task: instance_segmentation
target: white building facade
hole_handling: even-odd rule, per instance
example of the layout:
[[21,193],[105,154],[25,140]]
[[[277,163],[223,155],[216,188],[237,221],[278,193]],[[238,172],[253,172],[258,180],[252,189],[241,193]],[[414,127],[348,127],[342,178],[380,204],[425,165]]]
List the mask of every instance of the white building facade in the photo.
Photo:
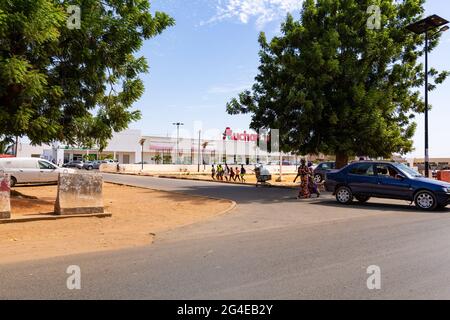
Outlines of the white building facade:
[[[122,164],[130,164],[143,162],[150,164],[183,164],[187,165],[223,163],[236,164],[267,163],[279,163],[280,157],[280,152],[270,152],[270,142],[266,136],[261,136],[247,131],[235,133],[228,127],[225,132],[211,139],[155,136],[142,136],[140,130],[130,129],[119,133],[115,133],[105,149],[101,151],[95,148],[89,149],[62,145],[57,143],[50,145],[32,146],[24,142],[19,142],[18,151],[18,157],[41,157],[61,165],[72,160],[99,159],[109,158],[118,160]],[[283,154],[283,161],[295,162],[296,157],[289,154]]]

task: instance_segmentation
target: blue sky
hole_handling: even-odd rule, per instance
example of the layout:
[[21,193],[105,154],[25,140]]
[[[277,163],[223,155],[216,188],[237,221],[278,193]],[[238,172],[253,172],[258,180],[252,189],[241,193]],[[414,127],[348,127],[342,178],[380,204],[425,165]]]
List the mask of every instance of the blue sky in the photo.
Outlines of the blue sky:
[[[178,121],[185,122],[183,136],[194,135],[194,129],[199,127],[199,120],[203,130],[214,129],[222,130],[227,126],[241,130],[248,129],[251,115],[228,115],[225,110],[225,104],[240,91],[251,87],[259,65],[257,40],[260,31],[265,31],[269,38],[277,34],[281,23],[287,12],[296,13],[301,5],[301,0],[152,0],[152,11],[158,10],[166,12],[176,19],[176,25],[168,29],[161,35],[147,42],[139,54],[143,55],[148,59],[150,66],[150,73],[143,76],[146,92],[136,106],[143,114],[142,120],[131,125],[131,127],[141,129],[144,134],[173,135],[174,129],[172,123]],[[430,95],[430,102],[433,106],[430,116],[430,153],[431,157],[450,156],[450,79]],[[430,65],[439,69],[450,69],[450,30],[444,34],[440,45],[430,56]],[[450,7],[445,0],[428,0],[426,5],[427,15],[436,13],[450,20]],[[409,156],[423,156],[423,116],[417,116],[418,126],[415,139],[415,151]]]

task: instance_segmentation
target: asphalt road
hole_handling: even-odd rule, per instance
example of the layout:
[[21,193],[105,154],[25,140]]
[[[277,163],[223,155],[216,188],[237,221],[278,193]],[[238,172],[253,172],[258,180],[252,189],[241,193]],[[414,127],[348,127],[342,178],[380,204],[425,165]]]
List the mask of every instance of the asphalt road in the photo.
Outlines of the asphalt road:
[[[239,205],[230,213],[193,225],[157,235],[157,241],[151,246],[101,253],[72,256],[0,266],[0,298],[139,299],[381,299],[450,299],[450,209],[431,213],[421,212],[403,202],[389,201],[385,203],[376,200],[364,205],[340,206],[328,194],[318,199],[296,200],[294,190],[274,188],[261,188],[204,182],[115,175],[105,175],[106,180],[159,189],[235,200]],[[81,290],[68,290],[66,286],[67,275],[66,270],[69,265],[78,265],[81,269]],[[367,267],[377,265],[381,271],[381,289],[369,290],[367,286]]]

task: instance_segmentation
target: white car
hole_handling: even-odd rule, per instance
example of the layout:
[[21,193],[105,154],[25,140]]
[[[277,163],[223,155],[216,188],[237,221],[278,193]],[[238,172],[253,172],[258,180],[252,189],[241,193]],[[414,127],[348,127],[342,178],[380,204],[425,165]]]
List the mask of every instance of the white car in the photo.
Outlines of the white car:
[[75,173],[76,171],[72,169],[61,168],[50,162],[44,159],[36,158],[0,158],[0,171],[9,174],[11,178],[10,182],[11,188],[17,184],[40,183],[48,183],[57,182],[59,174],[64,172],[71,173]]

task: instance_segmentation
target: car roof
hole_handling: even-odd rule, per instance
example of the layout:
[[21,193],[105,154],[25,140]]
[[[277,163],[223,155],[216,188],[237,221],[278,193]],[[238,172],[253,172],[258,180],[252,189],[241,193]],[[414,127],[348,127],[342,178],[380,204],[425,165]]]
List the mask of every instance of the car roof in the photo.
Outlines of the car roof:
[[386,160],[363,160],[361,161],[356,161],[350,164],[366,163],[377,164],[398,164],[398,162]]

